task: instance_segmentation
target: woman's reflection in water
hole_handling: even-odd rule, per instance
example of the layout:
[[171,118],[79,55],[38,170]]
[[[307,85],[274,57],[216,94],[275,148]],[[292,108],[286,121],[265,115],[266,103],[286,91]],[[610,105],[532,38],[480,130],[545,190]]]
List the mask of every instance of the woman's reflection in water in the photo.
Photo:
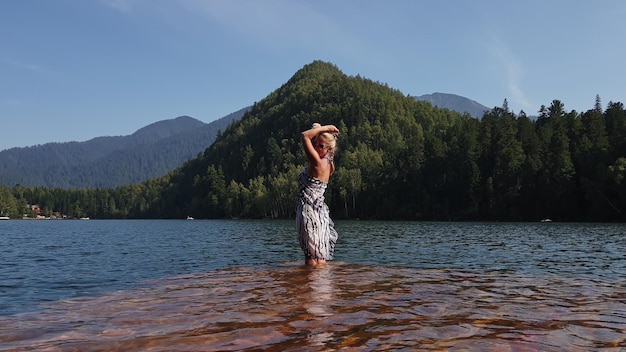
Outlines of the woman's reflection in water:
[[[336,301],[336,291],[333,279],[333,264],[328,263],[308,269],[308,287],[307,296],[304,301],[306,310],[311,316],[313,320],[318,320],[322,322],[333,315],[333,310],[332,303]],[[321,346],[325,345],[331,341],[333,336],[333,332],[327,331],[330,325],[323,323],[314,328],[307,337],[311,344]]]

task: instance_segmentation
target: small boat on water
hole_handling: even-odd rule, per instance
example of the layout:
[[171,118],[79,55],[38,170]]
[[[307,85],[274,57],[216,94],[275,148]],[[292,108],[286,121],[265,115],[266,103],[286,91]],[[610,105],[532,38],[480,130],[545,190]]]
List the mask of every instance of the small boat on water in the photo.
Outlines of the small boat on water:
[[6,216],[0,216],[0,220],[10,220],[10,217]]
[[189,217],[188,215],[187,220],[194,220],[194,218],[190,216]]
[[548,218],[544,218],[546,219],[542,219],[541,222],[552,222],[552,220]]

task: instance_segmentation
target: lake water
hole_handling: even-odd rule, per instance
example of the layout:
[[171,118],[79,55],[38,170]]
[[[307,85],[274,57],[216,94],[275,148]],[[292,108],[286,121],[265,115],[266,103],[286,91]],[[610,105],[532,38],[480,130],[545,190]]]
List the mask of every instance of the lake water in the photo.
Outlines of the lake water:
[[340,236],[334,261],[320,268],[305,268],[297,242],[294,221],[108,220],[63,220],[19,221],[0,221],[0,351],[330,351],[430,350],[443,351],[626,351],[626,224],[374,222],[340,221],[336,225]]

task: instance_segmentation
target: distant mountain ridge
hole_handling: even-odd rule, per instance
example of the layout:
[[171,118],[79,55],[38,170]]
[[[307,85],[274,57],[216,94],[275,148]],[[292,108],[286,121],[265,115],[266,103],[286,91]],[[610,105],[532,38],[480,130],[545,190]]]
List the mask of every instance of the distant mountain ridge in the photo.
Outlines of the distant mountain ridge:
[[434,92],[436,93],[418,96],[414,97],[416,100],[429,102],[435,106],[440,108],[444,108],[461,113],[467,112],[472,116],[479,119],[483,116],[486,111],[490,111],[491,109],[473,100],[453,94]]
[[[18,184],[25,187],[34,186],[69,189],[74,188],[110,188],[144,181],[151,178],[163,175],[198,155],[213,143],[219,131],[224,131],[228,125],[242,117],[252,106],[248,106],[208,124],[188,116],[184,116],[156,122],[139,129],[130,135],[97,137],[83,142],[48,143],[43,145],[9,149],[0,151],[0,185],[14,186]],[[429,102],[435,107],[444,108],[461,113],[466,112],[476,118],[481,118],[489,108],[470,99],[452,94],[435,93],[414,97],[414,99]]]
[[55,188],[109,188],[139,182],[162,175],[174,169],[203,151],[215,141],[218,131],[223,131],[233,121],[242,117],[250,107],[246,107],[208,124],[188,116],[183,116],[150,124],[127,136],[115,136],[97,137],[85,142],[50,143],[22,148],[12,148],[0,152],[0,183],[11,187],[18,184],[22,186],[39,186]]
[[130,136],[135,143],[144,142],[149,143],[153,141],[156,141],[162,138],[167,138],[174,135],[192,130],[197,128],[201,128],[208,125],[204,123],[188,116],[182,116],[168,120],[164,120],[156,122],[139,129]]

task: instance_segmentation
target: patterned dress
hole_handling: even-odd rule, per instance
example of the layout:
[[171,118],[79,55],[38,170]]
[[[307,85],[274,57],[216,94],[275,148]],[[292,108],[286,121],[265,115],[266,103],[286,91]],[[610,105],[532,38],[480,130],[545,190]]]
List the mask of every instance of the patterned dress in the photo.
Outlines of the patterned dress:
[[307,259],[316,259],[331,260],[333,257],[335,244],[338,238],[338,234],[334,228],[334,224],[330,217],[329,209],[325,202],[324,193],[327,187],[327,183],[310,176],[305,168],[298,176],[299,192],[299,197],[296,215],[296,224],[299,243]]

